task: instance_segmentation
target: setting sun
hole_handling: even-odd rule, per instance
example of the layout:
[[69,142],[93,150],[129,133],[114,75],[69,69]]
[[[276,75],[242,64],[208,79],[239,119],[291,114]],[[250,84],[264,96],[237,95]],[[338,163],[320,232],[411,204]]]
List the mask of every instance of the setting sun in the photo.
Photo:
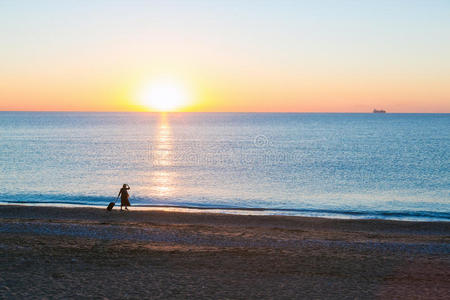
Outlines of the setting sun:
[[150,83],[142,89],[139,95],[139,99],[142,105],[151,110],[162,111],[162,112],[169,111],[175,111],[180,109],[187,104],[189,99],[188,94],[184,86],[178,82],[171,80],[157,80]]

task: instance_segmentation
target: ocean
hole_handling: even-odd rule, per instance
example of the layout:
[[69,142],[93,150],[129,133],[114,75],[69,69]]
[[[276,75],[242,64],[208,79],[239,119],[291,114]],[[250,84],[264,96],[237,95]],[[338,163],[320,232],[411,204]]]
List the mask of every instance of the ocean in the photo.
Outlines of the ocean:
[[212,209],[230,213],[296,215],[338,218],[372,218],[433,221],[450,221],[450,114],[390,114],[249,113],[102,113],[68,112],[0,112],[0,203],[13,203],[105,206],[116,197],[123,183],[130,184],[131,203],[134,207],[171,206],[183,208]]

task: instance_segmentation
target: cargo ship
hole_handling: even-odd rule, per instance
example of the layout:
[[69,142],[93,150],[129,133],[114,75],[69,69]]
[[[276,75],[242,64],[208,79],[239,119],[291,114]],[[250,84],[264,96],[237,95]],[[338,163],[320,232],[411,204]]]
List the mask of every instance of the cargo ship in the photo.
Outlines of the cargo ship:
[[373,113],[386,113],[386,111],[384,110],[379,110],[375,109],[374,108]]

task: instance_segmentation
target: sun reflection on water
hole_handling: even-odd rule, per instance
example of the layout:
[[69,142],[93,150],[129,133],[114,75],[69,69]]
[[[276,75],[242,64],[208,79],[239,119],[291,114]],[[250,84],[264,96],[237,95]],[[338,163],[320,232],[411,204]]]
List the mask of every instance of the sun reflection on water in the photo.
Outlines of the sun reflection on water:
[[173,181],[173,175],[170,169],[172,165],[172,158],[173,138],[172,133],[168,119],[167,114],[162,113],[157,130],[155,142],[152,155],[153,157],[152,186],[153,193],[159,197],[167,197],[171,195],[173,191],[174,182]]

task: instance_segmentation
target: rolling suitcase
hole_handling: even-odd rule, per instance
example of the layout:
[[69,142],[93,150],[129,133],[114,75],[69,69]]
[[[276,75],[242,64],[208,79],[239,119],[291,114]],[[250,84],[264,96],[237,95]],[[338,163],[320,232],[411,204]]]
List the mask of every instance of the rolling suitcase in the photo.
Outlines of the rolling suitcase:
[[110,211],[112,210],[115,205],[115,202],[110,202],[108,206],[107,205],[107,210]]

